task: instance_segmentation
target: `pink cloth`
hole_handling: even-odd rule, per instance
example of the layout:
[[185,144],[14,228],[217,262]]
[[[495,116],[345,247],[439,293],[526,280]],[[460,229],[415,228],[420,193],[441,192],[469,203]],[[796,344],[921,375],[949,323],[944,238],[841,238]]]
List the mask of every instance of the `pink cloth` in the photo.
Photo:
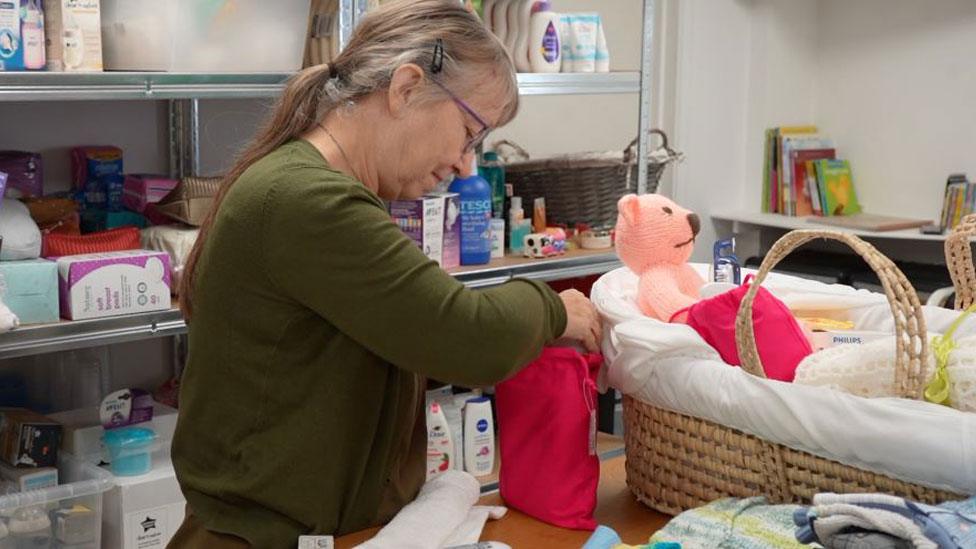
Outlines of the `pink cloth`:
[[[753,324],[757,347],[767,378],[788,382],[793,382],[798,364],[812,352],[812,348],[802,329],[785,304],[764,288],[760,288],[753,303]],[[686,323],[697,331],[705,341],[715,348],[726,363],[737,366],[741,364],[735,340],[735,321],[741,302],[749,288],[749,277],[746,283],[739,287],[711,298],[701,301],[682,311],[675,312],[676,317],[687,310]]]
[[595,378],[603,357],[596,354],[582,355],[572,348],[546,348],[540,357],[512,378],[496,386],[496,404],[501,462],[500,479],[500,493],[506,504],[544,522],[565,528],[592,530],[598,525],[592,517],[596,506],[600,465],[595,445],[597,401]]

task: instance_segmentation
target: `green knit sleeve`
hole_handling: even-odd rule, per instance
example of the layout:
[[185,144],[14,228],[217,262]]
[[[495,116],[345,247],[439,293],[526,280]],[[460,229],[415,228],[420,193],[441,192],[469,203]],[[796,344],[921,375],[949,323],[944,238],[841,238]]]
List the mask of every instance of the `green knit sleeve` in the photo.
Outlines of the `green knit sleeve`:
[[559,297],[546,284],[518,279],[491,289],[473,290],[466,287],[425,256],[393,223],[380,200],[357,182],[335,173],[331,181],[322,181],[323,170],[296,170],[295,176],[273,186],[267,196],[262,230],[265,267],[277,290],[319,314],[359,344],[394,365],[448,383],[474,387],[497,383],[538,356],[543,346],[563,334],[567,315]]

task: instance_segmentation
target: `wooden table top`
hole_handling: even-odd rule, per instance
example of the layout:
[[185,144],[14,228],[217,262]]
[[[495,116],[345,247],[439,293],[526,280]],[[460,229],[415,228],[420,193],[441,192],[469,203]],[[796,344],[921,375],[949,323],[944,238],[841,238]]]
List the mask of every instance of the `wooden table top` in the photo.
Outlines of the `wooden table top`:
[[[638,502],[627,487],[623,455],[602,462],[595,519],[600,524],[614,528],[625,543],[634,544],[646,543],[651,535],[665,525],[672,517],[653,510]],[[482,533],[482,540],[504,542],[514,549],[529,548],[536,549],[581,547],[590,537],[591,532],[570,530],[549,525],[510,508],[505,517],[497,521],[488,521]],[[379,529],[375,528],[337,538],[335,546],[340,549],[352,547],[371,538]],[[486,505],[503,505],[500,495],[496,492],[483,495],[479,503]]]

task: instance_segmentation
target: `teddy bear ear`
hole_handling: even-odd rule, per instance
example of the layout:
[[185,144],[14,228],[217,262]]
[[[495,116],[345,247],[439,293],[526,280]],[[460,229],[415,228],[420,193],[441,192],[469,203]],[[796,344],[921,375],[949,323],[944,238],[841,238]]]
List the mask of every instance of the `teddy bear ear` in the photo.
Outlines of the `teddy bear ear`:
[[627,223],[632,225],[636,223],[639,216],[640,205],[637,194],[629,194],[622,197],[618,202],[618,212],[624,218]]

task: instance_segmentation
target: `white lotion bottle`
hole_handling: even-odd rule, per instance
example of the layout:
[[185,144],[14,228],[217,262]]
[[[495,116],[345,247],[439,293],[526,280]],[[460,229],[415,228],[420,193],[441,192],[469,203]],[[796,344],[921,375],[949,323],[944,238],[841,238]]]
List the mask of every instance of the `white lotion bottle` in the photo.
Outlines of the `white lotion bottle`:
[[531,15],[528,48],[528,54],[531,71],[537,73],[559,73],[561,68],[562,42],[560,34],[560,15],[551,11],[551,6],[549,0],[545,0],[537,3],[537,8]]
[[506,45],[508,31],[507,16],[507,10],[511,0],[496,0],[491,14],[492,20],[492,31],[502,44]]
[[511,0],[508,4],[506,12],[507,28],[507,33],[505,43],[507,50],[517,64],[517,57],[515,48],[519,33],[519,15],[522,5],[533,0]]
[[449,425],[440,404],[436,402],[432,402],[427,410],[426,420],[428,433],[427,454],[427,480],[433,478],[454,467],[454,448]]
[[493,32],[493,13],[495,5],[497,2],[497,0],[484,0],[482,6],[483,22],[490,32]]
[[519,5],[518,22],[519,32],[513,48],[513,57],[518,72],[531,72],[532,68],[529,59],[529,38],[531,31],[531,16],[541,2],[534,0],[525,0]]
[[464,409],[464,461],[465,471],[475,476],[483,476],[491,474],[494,470],[495,452],[495,444],[494,427],[490,400],[487,396],[467,400]]

